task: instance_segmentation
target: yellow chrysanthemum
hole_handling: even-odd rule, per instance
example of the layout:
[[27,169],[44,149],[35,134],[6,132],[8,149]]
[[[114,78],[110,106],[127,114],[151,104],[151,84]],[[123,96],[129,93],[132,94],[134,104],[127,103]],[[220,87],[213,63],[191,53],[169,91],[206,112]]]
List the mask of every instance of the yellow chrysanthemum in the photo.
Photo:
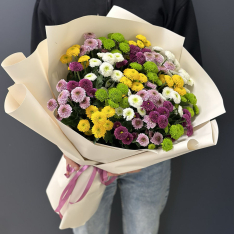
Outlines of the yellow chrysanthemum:
[[107,121],[107,117],[106,114],[105,114],[102,112],[97,111],[91,115],[91,119],[94,124],[98,124],[102,125],[103,124]]
[[133,69],[130,69],[128,68],[123,71],[125,72],[123,72],[126,77],[131,80],[139,80],[139,72],[137,70]]
[[60,61],[64,64],[70,63],[72,61],[72,57],[67,55],[62,55],[60,59]]
[[167,84],[169,87],[173,87],[174,83],[173,79],[168,75],[164,75],[165,80]]
[[147,80],[147,75],[146,77],[143,73],[139,73],[139,81],[142,83],[146,83],[148,79]]
[[172,78],[174,82],[176,87],[182,88],[184,86],[184,82],[181,76],[177,75],[173,75]]
[[151,42],[147,40],[146,42],[143,42],[146,47],[147,47],[151,46]]
[[113,128],[113,124],[114,125],[112,121],[108,120],[103,124],[105,125],[103,125],[106,130],[109,131]]
[[141,84],[143,83],[137,82],[133,82],[131,89],[136,92],[137,92],[143,89],[145,87]]
[[79,61],[80,63],[88,61],[90,58],[88,55],[84,55],[82,56],[78,59],[78,63]]
[[86,114],[88,118],[91,118],[91,115],[99,110],[98,109],[96,106],[92,105],[91,105],[85,110],[86,112]]
[[160,73],[159,78],[162,82],[163,83],[165,83],[165,81],[166,83],[165,78],[163,74],[161,74]]
[[76,44],[71,47],[75,47],[79,49],[80,49],[80,45]]
[[126,85],[127,85],[130,89],[132,85],[132,81],[127,78],[125,76],[121,78],[120,81],[122,83]]
[[184,87],[180,88],[181,87],[177,87],[173,89],[175,90],[174,91],[178,92],[181,96],[185,95],[186,93],[186,91]]
[[70,71],[70,67],[68,67],[69,72]]
[[90,131],[84,132],[85,135],[90,136],[93,134],[92,131],[93,130],[88,130]]
[[137,46],[137,43],[134,41],[130,40],[129,43],[129,45],[132,45]]
[[145,43],[147,42],[147,40],[145,36],[141,35],[138,35],[135,37]]
[[143,42],[139,40],[137,40],[137,46],[141,48],[144,48],[145,46]]
[[81,62],[81,64],[83,67],[83,69],[88,67],[89,65],[89,61],[85,61],[87,62]]
[[106,114],[107,118],[111,117],[115,115],[115,109],[109,106],[105,106],[102,110],[103,113]]
[[100,125],[98,124],[97,126],[97,124],[93,126],[92,129],[92,133],[94,134],[95,138],[100,138],[105,136],[106,130],[103,126],[104,125]]
[[87,119],[84,119],[80,120],[77,126],[78,130],[82,132],[86,132],[90,130],[90,124],[88,120]]
[[66,54],[69,56],[78,56],[80,52],[80,49],[76,47],[71,47],[67,50]]

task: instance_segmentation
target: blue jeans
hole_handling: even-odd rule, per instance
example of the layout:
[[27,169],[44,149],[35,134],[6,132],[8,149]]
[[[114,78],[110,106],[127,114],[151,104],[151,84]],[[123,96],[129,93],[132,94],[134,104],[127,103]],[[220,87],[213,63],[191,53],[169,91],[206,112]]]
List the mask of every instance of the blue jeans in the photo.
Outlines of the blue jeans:
[[74,234],[108,234],[112,202],[117,189],[117,184],[119,185],[122,203],[123,223],[123,230],[124,234],[158,234],[160,215],[165,207],[169,191],[171,169],[170,160],[162,162],[143,169],[138,173],[121,175],[111,184],[106,187],[104,194],[98,209],[89,221],[83,226],[73,229]]

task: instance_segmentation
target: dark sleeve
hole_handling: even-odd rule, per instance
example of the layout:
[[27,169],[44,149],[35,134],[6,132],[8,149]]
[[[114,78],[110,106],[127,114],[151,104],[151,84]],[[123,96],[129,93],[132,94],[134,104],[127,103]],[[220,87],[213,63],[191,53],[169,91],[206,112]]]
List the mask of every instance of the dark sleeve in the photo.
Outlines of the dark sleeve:
[[38,44],[43,40],[46,39],[46,35],[45,26],[48,25],[53,25],[53,23],[49,16],[44,12],[46,11],[42,9],[41,2],[40,0],[37,0],[35,4],[34,9],[32,21],[31,38],[31,54],[36,49]]
[[191,55],[196,59],[198,63],[202,66],[202,62],[200,44],[198,30],[194,8],[191,0],[189,0],[181,6],[175,14],[169,29],[174,32],[180,35],[185,37],[185,39],[184,46]]

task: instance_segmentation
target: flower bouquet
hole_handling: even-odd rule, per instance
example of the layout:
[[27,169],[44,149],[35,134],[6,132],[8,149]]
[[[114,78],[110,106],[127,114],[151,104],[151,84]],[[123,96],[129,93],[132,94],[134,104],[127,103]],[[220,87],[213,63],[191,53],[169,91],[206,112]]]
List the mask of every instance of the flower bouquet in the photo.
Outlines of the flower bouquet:
[[5,111],[9,114],[59,147],[64,154],[83,167],[77,172],[72,171],[70,179],[65,177],[66,161],[62,158],[46,190],[53,209],[60,214],[62,219],[60,225],[61,229],[83,225],[94,213],[98,206],[106,185],[113,180],[106,177],[106,171],[114,173],[122,173],[143,168],[180,155],[199,149],[215,145],[218,139],[218,129],[216,121],[211,119],[225,113],[222,97],[212,80],[183,46],[184,38],[164,28],[151,25],[121,8],[113,7],[107,17],[93,16],[85,16],[62,25],[46,27],[47,39],[40,43],[36,51],[27,58],[21,53],[17,53],[10,56],[3,61],[2,66],[15,82],[9,89],[5,102]]

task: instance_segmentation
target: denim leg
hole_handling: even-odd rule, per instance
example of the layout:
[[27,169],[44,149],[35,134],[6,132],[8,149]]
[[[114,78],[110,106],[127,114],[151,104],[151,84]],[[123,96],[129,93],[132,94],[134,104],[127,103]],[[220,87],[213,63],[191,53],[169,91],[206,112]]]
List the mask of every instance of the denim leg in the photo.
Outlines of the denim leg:
[[109,224],[111,211],[111,207],[113,200],[113,198],[116,192],[117,186],[117,181],[115,180],[114,182],[107,186],[105,190],[99,206],[97,210],[90,220],[87,221],[85,225],[78,227],[73,229],[73,233],[76,234],[108,234],[109,230]]
[[127,174],[119,177],[119,184],[122,203],[123,219],[123,226],[124,234],[157,234],[158,232],[160,216],[165,206],[167,199],[169,191],[171,169],[170,171],[170,160],[162,162],[143,169],[138,173],[131,174]]

